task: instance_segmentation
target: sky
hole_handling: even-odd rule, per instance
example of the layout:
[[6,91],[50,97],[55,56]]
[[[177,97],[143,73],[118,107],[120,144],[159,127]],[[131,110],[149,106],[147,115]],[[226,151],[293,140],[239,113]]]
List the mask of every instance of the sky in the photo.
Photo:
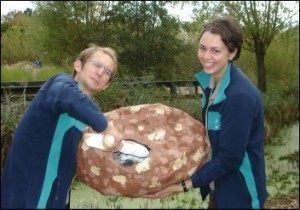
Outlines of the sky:
[[[1,15],[5,15],[10,11],[15,10],[19,11],[23,11],[28,8],[30,8],[34,10],[34,4],[29,1],[1,1]],[[179,17],[181,21],[190,21],[191,19],[190,14],[192,14],[192,10],[190,6],[189,5],[185,5],[182,9],[169,7],[169,6],[167,7],[170,13],[173,13],[174,15]]]
[[34,9],[34,5],[29,1],[1,1],[1,15],[5,15],[10,11],[15,10],[19,11],[23,11],[28,8]]

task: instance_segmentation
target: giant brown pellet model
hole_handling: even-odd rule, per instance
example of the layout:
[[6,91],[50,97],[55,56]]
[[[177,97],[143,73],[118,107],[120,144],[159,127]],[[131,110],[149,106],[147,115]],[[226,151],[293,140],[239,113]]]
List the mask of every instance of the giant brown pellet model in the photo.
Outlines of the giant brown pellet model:
[[149,156],[139,161],[128,164],[121,164],[118,160],[120,154],[115,153],[102,150],[88,146],[84,137],[80,143],[77,156],[77,175],[80,181],[104,195],[114,195],[134,198],[158,191],[172,184],[177,183],[188,178],[200,167],[205,163],[210,148],[209,143],[205,141],[205,129],[201,122],[196,120],[188,114],[181,110],[160,104],[143,104],[140,105],[124,107],[105,113],[109,123],[116,127],[123,135],[123,140],[133,140],[149,148]]

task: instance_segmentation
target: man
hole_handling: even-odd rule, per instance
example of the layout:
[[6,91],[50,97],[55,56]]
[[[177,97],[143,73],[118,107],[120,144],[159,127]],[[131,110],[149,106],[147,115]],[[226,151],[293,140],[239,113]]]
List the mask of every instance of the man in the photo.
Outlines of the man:
[[66,74],[62,74],[56,75],[49,79],[40,89],[28,108],[21,120],[15,133],[6,162],[1,179],[1,208],[64,208],[69,207],[69,192],[76,167],[76,162],[77,148],[86,127],[97,132],[108,132],[115,137],[116,141],[115,147],[111,150],[117,149],[120,144],[120,134],[114,128],[109,126],[106,119],[100,110],[90,97],[91,96],[107,88],[110,84],[111,80],[116,73],[118,64],[116,54],[111,48],[100,47],[92,44],[88,48],[82,51],[74,63],[74,73],[73,78]]

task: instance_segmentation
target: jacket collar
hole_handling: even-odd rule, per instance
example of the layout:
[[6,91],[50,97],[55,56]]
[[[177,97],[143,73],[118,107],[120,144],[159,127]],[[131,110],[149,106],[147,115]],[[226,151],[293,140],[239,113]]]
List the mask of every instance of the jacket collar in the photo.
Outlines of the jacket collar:
[[[223,77],[221,80],[220,84],[219,89],[216,96],[214,102],[211,104],[216,104],[221,102],[221,101],[225,100],[226,97],[225,90],[228,86],[230,82],[230,74],[232,63],[233,62],[229,62],[226,69]],[[212,76],[208,74],[203,70],[194,75],[196,79],[199,83],[202,89],[204,90],[208,88],[213,88],[214,81],[213,80]],[[205,91],[204,92],[205,94]]]

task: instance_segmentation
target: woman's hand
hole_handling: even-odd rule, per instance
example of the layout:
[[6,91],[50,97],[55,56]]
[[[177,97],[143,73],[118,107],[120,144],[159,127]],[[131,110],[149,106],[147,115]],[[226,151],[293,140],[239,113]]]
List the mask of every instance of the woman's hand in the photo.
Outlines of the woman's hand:
[[[169,186],[160,191],[156,192],[157,193],[147,194],[140,197],[144,198],[163,198],[176,193],[184,192],[182,185],[182,183],[181,182]],[[191,179],[189,179],[185,181],[186,187],[187,189],[191,189],[193,187]]]
[[147,194],[140,197],[144,198],[163,198],[171,195],[175,193],[178,193],[183,192],[183,187],[182,189],[181,183],[177,183],[179,184],[174,184],[169,186],[166,188],[162,190],[152,194]]

